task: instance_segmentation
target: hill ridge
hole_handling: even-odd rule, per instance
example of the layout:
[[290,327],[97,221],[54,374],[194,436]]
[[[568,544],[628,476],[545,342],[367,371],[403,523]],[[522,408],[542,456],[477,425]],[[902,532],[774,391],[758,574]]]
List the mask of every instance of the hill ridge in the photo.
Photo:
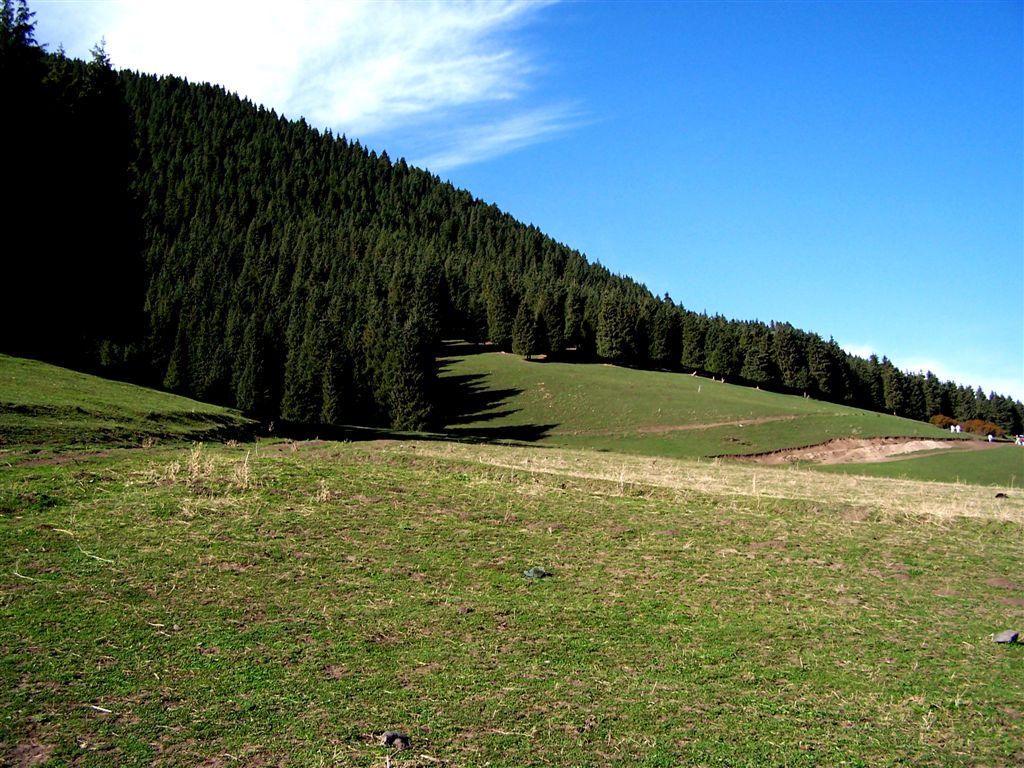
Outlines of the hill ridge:
[[[1024,404],[925,375],[903,373],[886,359],[849,356],[836,342],[783,323],[739,322],[688,310],[625,276],[618,276],[554,239],[420,169],[252,104],[216,86],[113,70],[101,49],[90,63],[44,53],[33,41],[29,27],[4,29],[3,76],[21,120],[4,123],[2,139],[12,152],[12,219],[27,231],[51,232],[47,258],[18,258],[14,286],[0,305],[0,350],[102,372],[242,410],[264,420],[330,426],[353,424],[422,430],[439,422],[435,358],[444,338],[463,338],[522,355],[614,362],[645,369],[695,370],[738,382],[925,420],[939,414],[962,420],[980,418],[1011,432],[1024,430]],[[54,199],[53,185],[81,192]]]

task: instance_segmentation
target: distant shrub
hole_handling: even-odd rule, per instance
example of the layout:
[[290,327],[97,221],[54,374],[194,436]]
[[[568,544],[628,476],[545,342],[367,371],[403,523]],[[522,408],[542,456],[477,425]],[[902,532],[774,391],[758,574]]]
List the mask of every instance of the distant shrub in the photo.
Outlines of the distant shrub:
[[991,434],[997,437],[1001,437],[1007,434],[1005,429],[991,422],[979,419],[974,419],[963,422],[963,430],[974,434],[985,435]]
[[986,435],[991,434],[997,437],[1002,437],[1007,434],[1007,430],[991,422],[980,419],[973,419],[962,422],[947,416],[940,414],[933,416],[929,419],[930,423],[943,429],[949,429],[950,426],[960,424],[963,431],[981,435]]

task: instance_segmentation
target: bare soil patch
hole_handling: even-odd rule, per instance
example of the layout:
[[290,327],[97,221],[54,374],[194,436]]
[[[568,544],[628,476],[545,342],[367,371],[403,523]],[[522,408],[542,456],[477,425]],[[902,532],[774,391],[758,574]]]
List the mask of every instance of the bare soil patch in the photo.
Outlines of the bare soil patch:
[[337,664],[326,665],[324,671],[327,677],[334,680],[344,680],[348,674],[348,670],[345,666]]
[[[724,421],[677,425],[658,424],[636,427],[634,431],[638,434],[663,434],[684,431],[690,431],[710,429],[724,427],[741,427],[781,421],[791,421],[799,418],[794,415],[756,417],[747,419],[735,419]],[[630,432],[632,428],[624,427],[620,429],[580,430],[553,430],[550,434],[594,437],[605,436],[613,436]]]
[[901,459],[911,454],[937,450],[972,450],[988,448],[988,444],[978,441],[949,440],[893,437],[889,438],[842,438],[829,441],[818,445],[778,451],[767,454],[734,457],[761,464],[787,464],[801,462],[824,464],[874,463]]
[[782,415],[780,416],[769,416],[746,419],[736,419],[728,421],[682,425],[656,425],[640,427],[636,430],[642,434],[657,434],[681,431],[689,431],[732,426],[741,427],[774,422],[795,420],[798,416],[790,415]]
[[986,584],[993,587],[1016,591],[1024,591],[1024,585],[1014,582],[1004,578],[994,578],[986,580]]
[[11,765],[15,768],[28,768],[46,763],[49,759],[54,749],[53,745],[43,743],[38,738],[31,736],[15,746],[8,756]]

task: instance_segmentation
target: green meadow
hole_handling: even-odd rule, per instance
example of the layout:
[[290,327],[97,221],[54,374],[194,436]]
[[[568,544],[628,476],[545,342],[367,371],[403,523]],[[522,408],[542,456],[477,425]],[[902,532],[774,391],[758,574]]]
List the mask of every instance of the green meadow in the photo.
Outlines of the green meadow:
[[[1024,647],[991,642],[1004,629],[1024,630],[1024,496],[1015,488],[825,473],[815,469],[616,450],[613,434],[586,448],[557,445],[559,429],[631,432],[622,417],[566,395],[545,422],[525,408],[527,382],[473,378],[477,400],[463,403],[465,439],[264,440],[197,443],[171,437],[187,414],[239,417],[168,396],[47,368],[35,382],[0,379],[0,398],[20,432],[3,434],[0,474],[0,763],[16,766],[737,766],[1012,766],[1024,763]],[[785,421],[867,427],[873,416],[682,377],[650,375],[630,399],[630,370],[533,364],[478,354],[474,363],[541,372],[549,389],[590,374],[617,382],[618,393],[594,396],[610,412],[617,401],[637,415],[654,391],[679,410],[660,423],[675,426],[783,415],[786,401],[804,409]],[[549,436],[527,442],[522,431],[491,432],[511,442],[489,445],[478,429],[515,415],[525,424],[552,424]],[[45,419],[34,434],[29,406],[77,408],[60,427]],[[410,749],[393,750],[379,743],[386,730],[408,734]],[[757,397],[779,405],[776,412],[748,411]],[[700,400],[708,388],[731,394],[732,402]],[[159,439],[132,441],[147,422]],[[526,578],[533,566],[549,572],[547,579]]]
[[551,446],[655,455],[678,458],[753,454],[811,445],[842,437],[887,437],[894,436],[948,438],[950,434],[929,424],[795,396],[770,393],[705,378],[675,373],[637,370],[617,366],[529,361],[510,354],[486,352],[477,354],[456,354],[442,360],[442,380],[451,403],[446,431],[453,436],[513,439]]
[[132,385],[108,380],[40,362],[0,354],[0,451],[6,445],[32,445],[39,449],[95,445],[138,445],[141,441],[224,439],[253,433],[254,423],[235,411]]
[[[209,765],[497,766],[562,765],[1016,765],[1024,756],[1024,654],[1021,646],[991,643],[992,633],[1024,626],[1024,581],[1020,573],[1024,504],[1016,497],[997,505],[989,489],[928,484],[929,501],[946,501],[940,514],[912,494],[896,499],[888,479],[859,479],[857,500],[832,501],[821,473],[789,468],[741,468],[761,479],[724,489],[731,468],[664,459],[653,477],[647,459],[610,463],[608,477],[592,476],[607,456],[540,449],[379,441],[359,443],[288,443],[140,449],[63,464],[30,463],[6,468],[0,477],[0,685],[0,745],[10,764],[182,766]],[[377,743],[387,729],[409,734],[413,748],[394,753]],[[522,574],[535,565],[553,574],[537,581]],[[800,499],[808,482],[817,500]]]
[[822,471],[854,474],[878,477],[905,478],[915,480],[947,482],[963,482],[1019,488],[1024,482],[1024,448],[1009,444],[982,451],[960,451],[938,452],[906,459],[868,464],[851,464],[824,466],[817,468]]

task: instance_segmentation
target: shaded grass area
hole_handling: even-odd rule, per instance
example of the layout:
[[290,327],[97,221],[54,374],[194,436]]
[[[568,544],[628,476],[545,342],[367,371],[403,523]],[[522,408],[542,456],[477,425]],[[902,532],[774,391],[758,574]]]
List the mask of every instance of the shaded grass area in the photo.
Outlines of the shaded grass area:
[[529,434],[528,441],[546,445],[674,457],[690,457],[755,454],[816,444],[838,437],[914,436],[948,438],[948,433],[929,424],[798,397],[771,393],[681,374],[637,370],[597,364],[582,365],[526,361],[517,356],[491,352],[443,358],[440,381],[449,391],[447,434],[456,437],[469,437],[518,428]]
[[879,477],[904,478],[929,481],[949,481],[1020,488],[1024,480],[1024,450],[1012,444],[982,451],[943,451],[884,463],[835,465],[817,467],[819,471]]
[[43,446],[52,449],[98,444],[135,445],[146,439],[203,440],[252,437],[256,424],[235,411],[129,384],[112,381],[36,361],[0,355],[0,445]]
[[[644,483],[639,475],[612,481],[586,476],[586,457],[567,454],[561,471],[497,466],[474,461],[471,445],[446,458],[442,443],[294,444],[134,451],[68,466],[14,467],[0,479],[0,755],[44,754],[57,763],[84,765],[383,765],[385,752],[372,738],[388,728],[408,731],[414,748],[394,755],[392,765],[1016,765],[1024,759],[1024,647],[991,644],[989,634],[1024,624],[1024,577],[1020,574],[1021,523],[1004,520],[921,517],[910,510],[859,510],[840,505]],[[536,564],[554,577],[530,582],[521,573]]]

